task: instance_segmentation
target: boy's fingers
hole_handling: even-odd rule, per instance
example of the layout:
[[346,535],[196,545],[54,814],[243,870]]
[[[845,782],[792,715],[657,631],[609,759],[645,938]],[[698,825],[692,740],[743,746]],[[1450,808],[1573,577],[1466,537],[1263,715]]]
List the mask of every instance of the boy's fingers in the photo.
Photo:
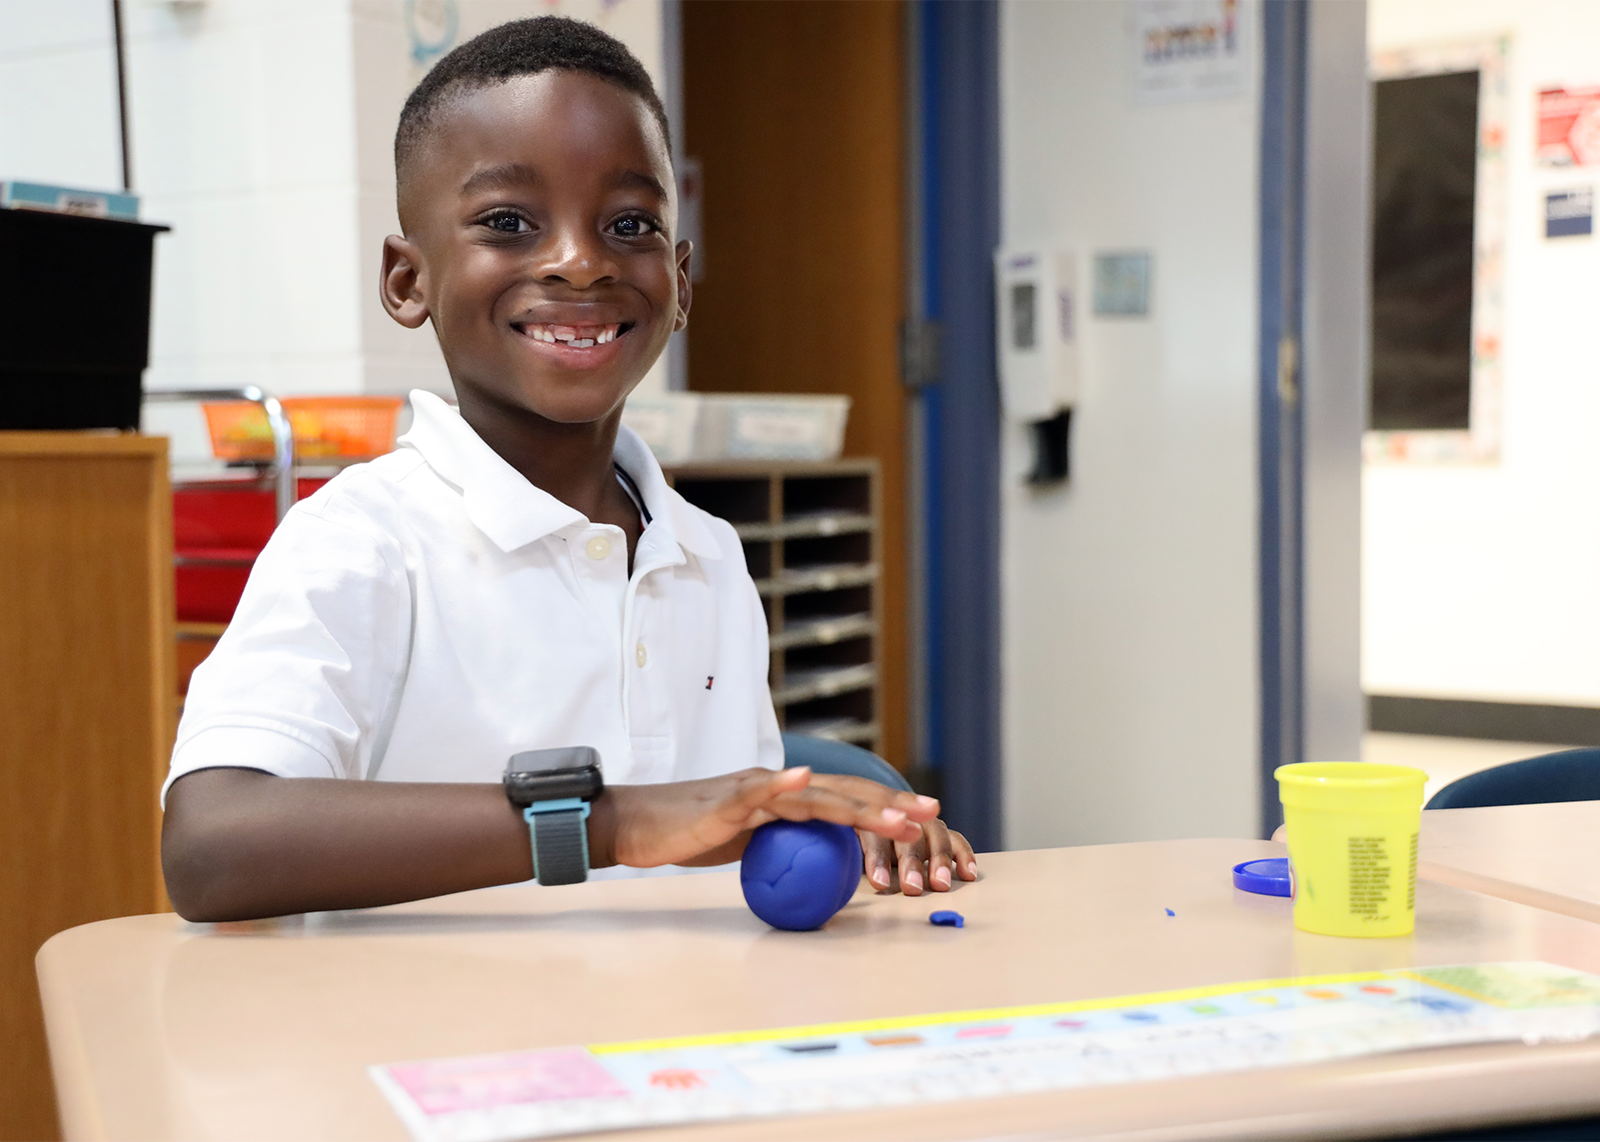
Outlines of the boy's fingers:
[[893,842],[874,833],[857,830],[863,848],[864,872],[875,889],[880,892],[886,892],[891,889],[892,883],[890,869],[895,857]]
[[913,843],[923,835],[920,823],[937,815],[938,803],[935,799],[895,790],[862,778],[814,774],[805,766],[773,772],[754,769],[741,774],[720,812],[728,822],[747,828],[777,817],[797,821],[819,819],[856,828],[862,835],[864,870],[877,888],[887,891],[894,842]]
[[953,857],[957,873],[963,880],[972,881],[977,880],[977,867],[973,850],[970,844],[962,833],[949,829]]
[[906,895],[917,896],[927,891],[946,892],[950,890],[957,875],[965,880],[975,880],[977,876],[975,859],[970,845],[962,835],[950,829],[940,819],[923,824],[923,836],[913,843],[896,843],[901,889]]
[[[767,813],[792,821],[832,821],[836,825],[850,825],[851,829],[865,829],[892,840],[913,841],[922,830],[922,826],[909,819],[904,809],[885,804],[885,797],[854,797],[853,793],[813,783],[804,789],[774,797],[765,807]],[[861,782],[869,786],[875,782]]]
[[921,822],[938,817],[939,802],[934,798],[891,789],[869,779],[839,775],[818,774],[813,776],[811,783],[813,788],[826,788],[857,799],[898,809],[913,821]]
[[926,867],[928,847],[925,824],[915,840],[908,843],[897,843],[895,847],[899,858],[899,875],[902,894],[909,896],[918,896],[927,890]]
[[938,892],[949,892],[956,865],[952,842],[952,831],[940,820],[935,820],[923,825],[927,841],[929,879],[931,888]]
[[914,795],[895,792],[863,779],[817,777],[804,789],[779,795],[764,806],[765,811],[790,820],[821,819],[862,829],[892,840],[914,841],[922,829],[913,818],[913,814],[920,816],[925,809]]

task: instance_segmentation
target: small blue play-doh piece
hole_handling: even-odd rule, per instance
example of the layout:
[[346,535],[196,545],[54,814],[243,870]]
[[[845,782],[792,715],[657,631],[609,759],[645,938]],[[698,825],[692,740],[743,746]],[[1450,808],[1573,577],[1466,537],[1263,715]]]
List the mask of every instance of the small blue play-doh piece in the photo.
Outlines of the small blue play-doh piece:
[[964,928],[964,916],[958,912],[951,910],[939,910],[930,914],[929,921],[934,925]]
[[796,822],[778,820],[756,828],[741,860],[741,884],[748,906],[760,918],[777,929],[807,932],[819,928],[848,903],[858,886],[863,864],[862,850],[855,831],[850,827],[817,820]]

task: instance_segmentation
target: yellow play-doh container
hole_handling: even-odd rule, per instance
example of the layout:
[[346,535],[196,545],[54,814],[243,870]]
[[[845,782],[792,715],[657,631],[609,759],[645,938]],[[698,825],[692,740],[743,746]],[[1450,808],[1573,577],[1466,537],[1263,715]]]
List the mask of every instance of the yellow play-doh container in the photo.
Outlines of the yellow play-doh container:
[[1417,844],[1426,773],[1410,767],[1353,762],[1313,762],[1281,766],[1275,771],[1284,807],[1295,925],[1303,931],[1336,936],[1379,937],[1407,935],[1414,929]]

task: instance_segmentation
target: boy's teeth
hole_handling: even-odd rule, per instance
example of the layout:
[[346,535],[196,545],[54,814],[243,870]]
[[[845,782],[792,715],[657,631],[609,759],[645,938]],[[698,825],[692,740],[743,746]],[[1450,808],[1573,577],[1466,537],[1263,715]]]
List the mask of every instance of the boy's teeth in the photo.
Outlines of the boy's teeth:
[[595,327],[577,327],[558,325],[529,325],[528,330],[534,339],[551,344],[559,343],[578,348],[586,348],[614,341],[621,326],[611,325]]

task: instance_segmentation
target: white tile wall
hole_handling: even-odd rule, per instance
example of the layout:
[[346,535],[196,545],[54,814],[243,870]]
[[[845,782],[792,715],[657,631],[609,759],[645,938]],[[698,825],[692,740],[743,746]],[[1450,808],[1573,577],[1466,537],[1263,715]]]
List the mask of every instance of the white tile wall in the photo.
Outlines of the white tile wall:
[[0,0],[0,63],[17,58],[38,58],[57,53],[74,52],[89,48],[110,52],[112,35],[111,5],[97,0]]
[[117,189],[122,183],[113,38],[109,3],[93,0],[0,0],[0,178],[47,182],[96,189]]
[[352,29],[345,4],[336,2],[215,0],[201,5],[135,4],[126,6],[130,100],[137,184],[146,197],[144,216],[174,226],[159,243],[149,386],[255,384],[278,393],[354,391],[361,383],[355,166],[354,79],[349,65]]

